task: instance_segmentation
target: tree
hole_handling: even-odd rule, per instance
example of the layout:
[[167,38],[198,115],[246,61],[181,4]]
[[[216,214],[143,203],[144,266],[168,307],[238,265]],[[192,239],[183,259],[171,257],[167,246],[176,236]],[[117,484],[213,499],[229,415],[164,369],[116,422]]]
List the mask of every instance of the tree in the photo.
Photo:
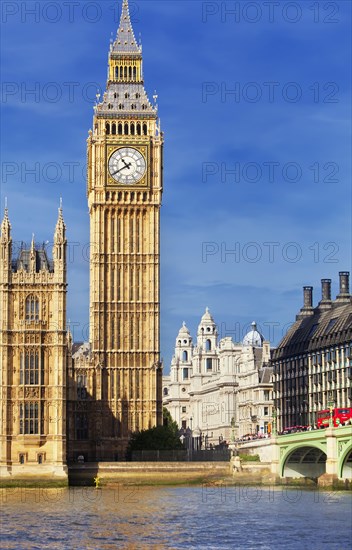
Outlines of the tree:
[[184,448],[179,438],[178,429],[178,425],[172,418],[169,412],[164,406],[163,411],[163,425],[155,427],[150,429],[134,432],[130,439],[127,450],[127,458],[131,458],[133,451],[148,450],[180,450]]

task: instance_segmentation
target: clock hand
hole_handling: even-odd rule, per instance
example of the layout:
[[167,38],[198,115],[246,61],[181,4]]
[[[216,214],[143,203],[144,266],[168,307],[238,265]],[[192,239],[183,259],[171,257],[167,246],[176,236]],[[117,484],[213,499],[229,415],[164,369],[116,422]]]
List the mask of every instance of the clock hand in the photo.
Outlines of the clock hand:
[[131,163],[127,164],[125,162],[126,166],[124,166],[113,173],[112,174],[113,177],[115,175],[126,168],[130,169],[129,168],[131,167]]
[[121,171],[127,167],[123,167],[117,170],[111,174],[113,176],[120,172]]

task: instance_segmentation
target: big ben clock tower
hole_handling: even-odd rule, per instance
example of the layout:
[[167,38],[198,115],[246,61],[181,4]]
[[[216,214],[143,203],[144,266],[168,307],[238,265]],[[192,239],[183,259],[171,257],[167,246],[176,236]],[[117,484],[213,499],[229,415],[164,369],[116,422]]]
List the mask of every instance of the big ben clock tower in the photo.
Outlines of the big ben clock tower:
[[111,458],[125,449],[130,433],[160,424],[162,419],[161,374],[159,343],[159,257],[160,210],[163,182],[162,152],[163,136],[160,130],[156,105],[150,102],[144,87],[141,46],[136,42],[129,14],[128,0],[124,0],[119,28],[115,42],[110,45],[107,88],[101,102],[95,108],[93,127],[88,139],[88,173],[87,190],[90,218],[90,336],[92,363],[95,373],[94,397],[97,405],[95,434],[105,458]]

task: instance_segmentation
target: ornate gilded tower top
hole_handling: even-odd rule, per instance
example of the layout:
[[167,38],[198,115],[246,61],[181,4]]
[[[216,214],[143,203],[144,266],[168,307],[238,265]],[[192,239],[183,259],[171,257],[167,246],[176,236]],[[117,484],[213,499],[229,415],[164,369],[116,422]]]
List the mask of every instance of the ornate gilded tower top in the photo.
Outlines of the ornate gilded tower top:
[[103,101],[97,105],[95,113],[97,118],[112,118],[117,116],[120,118],[126,118],[135,117],[147,119],[157,119],[157,107],[150,102],[144,87],[142,57],[142,47],[136,41],[129,13],[128,0],[124,0],[122,10],[120,22],[115,41],[111,44],[108,63],[108,72],[107,89],[103,96]]

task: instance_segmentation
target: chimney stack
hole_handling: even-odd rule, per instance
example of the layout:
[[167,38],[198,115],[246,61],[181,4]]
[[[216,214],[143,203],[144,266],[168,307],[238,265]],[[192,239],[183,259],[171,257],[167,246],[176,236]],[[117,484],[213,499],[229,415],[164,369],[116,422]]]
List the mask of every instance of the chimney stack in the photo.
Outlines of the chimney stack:
[[323,279],[321,280],[322,290],[322,298],[319,304],[319,307],[322,308],[328,309],[332,306],[331,295],[331,279]]
[[349,282],[349,277],[350,273],[348,272],[339,272],[340,282],[340,288],[339,293],[337,297],[338,302],[344,301],[348,302],[350,301]]
[[305,286],[304,288],[303,286],[304,298],[304,305],[303,309],[311,309],[313,306],[313,287],[311,286]]
[[296,320],[298,320],[311,315],[314,314],[313,303],[313,287],[311,286],[304,286],[303,289],[304,304],[299,313],[296,317]]

